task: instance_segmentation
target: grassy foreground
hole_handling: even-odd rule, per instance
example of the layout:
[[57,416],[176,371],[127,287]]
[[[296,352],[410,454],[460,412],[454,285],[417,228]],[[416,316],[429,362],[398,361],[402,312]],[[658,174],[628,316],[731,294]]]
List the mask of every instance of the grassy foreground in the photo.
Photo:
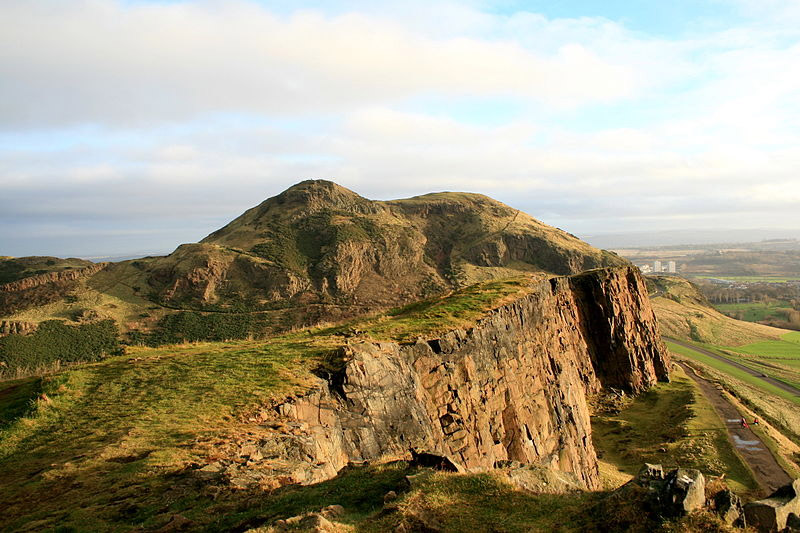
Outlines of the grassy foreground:
[[411,306],[386,315],[335,328],[305,330],[266,341],[247,341],[177,345],[155,348],[133,347],[127,354],[41,378],[0,383],[0,509],[0,529],[44,530],[58,526],[62,530],[121,531],[165,526],[176,514],[214,530],[209,522],[215,516],[237,516],[231,509],[250,508],[253,495],[245,493],[221,495],[201,486],[187,473],[194,465],[208,463],[208,444],[249,430],[248,414],[273,400],[306,391],[315,368],[335,362],[337,350],[347,342],[343,334],[358,330],[361,337],[390,340],[406,340],[414,336],[428,336],[473,322],[486,311],[529,289],[525,278],[479,284],[438,299]]
[[752,473],[735,452],[727,436],[725,425],[691,379],[678,367],[673,367],[670,383],[661,383],[631,401],[617,413],[601,413],[592,418],[593,442],[601,460],[611,464],[624,473],[632,476],[636,474],[643,463],[657,463],[669,467],[679,466],[699,469],[705,473],[715,476],[725,475],[732,489],[744,494],[758,491],[758,485]]

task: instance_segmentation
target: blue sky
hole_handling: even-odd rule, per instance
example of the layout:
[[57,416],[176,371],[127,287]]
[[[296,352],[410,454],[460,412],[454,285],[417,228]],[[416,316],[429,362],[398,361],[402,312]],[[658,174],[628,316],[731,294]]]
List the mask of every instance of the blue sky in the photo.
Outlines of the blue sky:
[[579,235],[695,228],[774,228],[789,232],[800,227],[800,67],[800,4],[790,0],[467,2],[333,2],[50,0],[6,0],[0,4],[0,171],[0,255],[46,254],[88,256],[170,251],[183,242],[196,241],[250,207],[305,178],[330,178],[372,199],[391,199],[443,189],[482,192]]

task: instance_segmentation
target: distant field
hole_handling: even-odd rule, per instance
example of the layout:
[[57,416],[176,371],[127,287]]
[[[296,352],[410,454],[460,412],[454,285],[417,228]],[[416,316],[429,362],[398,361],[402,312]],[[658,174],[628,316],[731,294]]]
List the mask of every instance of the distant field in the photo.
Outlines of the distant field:
[[776,357],[781,358],[796,359],[799,366],[800,364],[800,332],[792,332],[782,336],[780,340],[773,340],[758,342],[736,347],[725,348],[738,353],[751,355],[762,356],[766,358],[772,358]]
[[691,275],[694,277],[701,279],[719,279],[733,281],[737,281],[755,283],[761,282],[772,283],[783,283],[793,281],[800,281],[800,276],[749,276],[723,275]]
[[715,304],[714,307],[725,314],[740,320],[751,322],[760,322],[769,319],[786,320],[786,312],[792,310],[791,303],[784,301],[777,301],[768,303],[756,302],[724,304]]
[[[702,363],[772,395],[778,396],[794,403],[800,406],[800,398],[775,386],[732,365],[708,356],[696,351],[667,341],[666,344],[671,351]],[[703,346],[708,349],[713,348],[710,346]],[[738,361],[745,364],[745,361]],[[769,375],[769,372],[763,372]]]

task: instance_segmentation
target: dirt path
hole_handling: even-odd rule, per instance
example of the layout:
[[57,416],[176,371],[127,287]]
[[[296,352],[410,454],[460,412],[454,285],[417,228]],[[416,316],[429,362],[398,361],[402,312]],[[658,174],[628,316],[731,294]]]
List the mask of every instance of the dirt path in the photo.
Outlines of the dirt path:
[[692,367],[680,361],[681,366],[685,371],[698,385],[701,391],[713,406],[717,413],[726,425],[729,437],[736,450],[750,467],[760,485],[770,492],[782,486],[792,482],[792,479],[777,462],[773,455],[760,439],[751,429],[742,427],[740,423],[741,416],[736,408],[715,385],[696,373]]
[[726,357],[720,355],[705,349],[673,338],[665,337],[665,340],[681,346],[690,349],[707,356],[722,361],[764,381],[795,395],[800,395],[800,389],[792,386],[780,380],[767,376],[762,373]]

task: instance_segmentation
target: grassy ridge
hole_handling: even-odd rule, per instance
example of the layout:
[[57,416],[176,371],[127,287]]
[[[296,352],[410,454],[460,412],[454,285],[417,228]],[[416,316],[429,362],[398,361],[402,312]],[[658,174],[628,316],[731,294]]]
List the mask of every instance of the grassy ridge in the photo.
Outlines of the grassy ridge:
[[[35,523],[40,530],[58,524],[93,530],[122,530],[163,525],[176,511],[200,523],[208,523],[210,507],[220,516],[227,514],[221,499],[193,486],[185,473],[190,465],[205,462],[209,443],[248,430],[247,414],[275,399],[307,390],[314,369],[327,363],[345,341],[340,328],[317,329],[288,334],[268,341],[240,341],[166,346],[158,348],[131,347],[125,357],[119,356],[43,378],[40,383],[21,382],[23,388],[10,392],[8,382],[0,388],[0,410],[7,424],[0,431],[0,507],[4,508],[0,526],[15,529]],[[412,334],[429,335],[471,322],[513,295],[527,290],[525,279],[480,284],[439,299],[357,323],[364,337],[407,340]],[[239,495],[230,506],[246,506]],[[32,511],[29,501],[41,502]]]
[[528,278],[518,277],[510,279],[486,282],[472,285],[454,292],[448,298],[437,298],[420,301],[391,311],[381,317],[355,321],[329,330],[324,330],[325,334],[354,330],[370,338],[377,340],[386,340],[407,341],[414,338],[428,336],[442,332],[471,325],[487,309],[499,306],[523,294],[527,290]]
[[655,313],[659,322],[660,329],[664,335],[693,342],[707,343],[722,346],[736,346],[773,339],[778,339],[788,331],[764,325],[731,319],[713,308],[696,286],[684,279],[676,277],[650,276],[646,278]]
[[64,259],[55,257],[37,256],[18,258],[0,256],[0,285],[28,277],[53,272],[82,268],[93,264],[91,261],[73,258]]

